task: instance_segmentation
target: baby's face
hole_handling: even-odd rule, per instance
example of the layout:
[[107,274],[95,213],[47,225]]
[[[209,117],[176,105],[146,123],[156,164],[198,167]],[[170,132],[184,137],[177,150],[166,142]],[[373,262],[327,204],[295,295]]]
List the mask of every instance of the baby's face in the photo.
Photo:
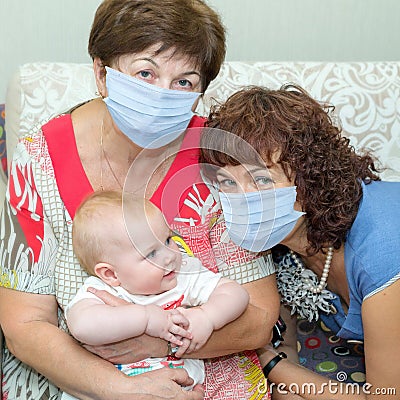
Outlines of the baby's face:
[[181,254],[176,244],[171,238],[172,233],[159,210],[153,210],[148,216],[143,215],[140,221],[136,221],[132,227],[128,227],[129,236],[125,233],[126,239],[122,242],[123,244],[119,250],[116,273],[121,285],[129,292],[135,294],[158,294],[174,288],[177,282],[176,276],[180,269],[182,260]]

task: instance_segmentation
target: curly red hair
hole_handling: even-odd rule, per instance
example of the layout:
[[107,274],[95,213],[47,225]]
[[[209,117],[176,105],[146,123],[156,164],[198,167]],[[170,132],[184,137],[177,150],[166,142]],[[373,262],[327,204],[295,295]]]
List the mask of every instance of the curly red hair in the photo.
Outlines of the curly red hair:
[[[347,138],[341,135],[341,129],[332,122],[331,113],[335,108],[331,105],[317,102],[301,87],[288,83],[277,90],[251,86],[237,92],[228,98],[225,103],[213,105],[206,126],[230,132],[242,139],[255,149],[267,164],[271,164],[274,160],[281,165],[288,179],[294,179],[299,199],[306,214],[307,237],[309,244],[308,250],[310,254],[317,252],[328,246],[338,249],[345,240],[348,232],[357,214],[362,194],[361,181],[368,183],[372,180],[379,180],[373,157],[370,153],[358,154]],[[215,150],[230,148],[226,135],[218,135],[212,129],[206,130],[202,136],[200,163],[220,167],[242,163],[246,157],[239,149],[235,153]],[[205,167],[206,176],[212,174],[213,168]]]

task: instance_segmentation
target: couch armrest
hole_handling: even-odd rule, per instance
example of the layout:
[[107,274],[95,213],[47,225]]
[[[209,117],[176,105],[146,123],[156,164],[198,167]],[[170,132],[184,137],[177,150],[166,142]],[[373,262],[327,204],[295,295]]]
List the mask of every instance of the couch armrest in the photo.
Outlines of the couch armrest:
[[79,103],[96,97],[96,88],[93,71],[92,64],[38,62],[21,65],[15,72],[11,78],[7,87],[6,100],[6,111],[7,115],[6,122],[8,165],[11,160],[13,151],[20,136],[28,133],[32,128],[53,116],[66,111],[73,106]]

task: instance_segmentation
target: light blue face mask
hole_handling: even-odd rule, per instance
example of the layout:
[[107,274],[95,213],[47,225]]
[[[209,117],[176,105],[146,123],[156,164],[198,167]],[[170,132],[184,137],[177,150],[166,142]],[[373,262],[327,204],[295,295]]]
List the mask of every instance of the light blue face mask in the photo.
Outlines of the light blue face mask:
[[291,232],[299,218],[306,213],[294,210],[294,205],[296,198],[296,186],[244,193],[229,193],[219,192],[220,200],[225,219],[227,229],[229,236],[234,243],[250,251],[257,252],[268,250],[279,243]]
[[193,115],[192,106],[201,93],[166,89],[158,87],[108,67],[105,67],[107,72],[106,79],[106,85],[109,95],[104,100],[111,115],[117,126],[129,139],[142,148],[159,148],[172,142],[186,129]]

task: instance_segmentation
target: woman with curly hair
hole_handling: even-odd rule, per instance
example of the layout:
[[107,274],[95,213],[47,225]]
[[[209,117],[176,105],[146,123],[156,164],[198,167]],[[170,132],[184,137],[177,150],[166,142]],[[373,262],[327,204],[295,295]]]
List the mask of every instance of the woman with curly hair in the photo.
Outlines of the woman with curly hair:
[[[232,95],[224,104],[214,105],[207,122],[208,128],[201,138],[201,161],[204,173],[218,188],[228,234],[234,242],[251,251],[265,251],[279,244],[288,247],[288,252],[281,257],[277,275],[282,301],[301,316],[310,319],[316,319],[323,315],[324,320],[341,337],[364,342],[367,383],[373,386],[358,394],[353,394],[354,398],[369,399],[378,388],[396,388],[399,394],[400,365],[397,361],[400,354],[400,314],[398,310],[400,295],[400,228],[400,182],[381,182],[372,154],[358,154],[334,123],[331,113],[333,106],[315,101],[305,90],[295,85],[288,84],[275,91],[260,87],[248,87]],[[313,394],[301,392],[301,385],[308,382],[321,385],[328,382],[324,378],[287,360],[280,361],[287,355],[266,350],[263,352],[264,372],[273,383],[299,388],[298,394],[305,398],[315,398]],[[318,398],[349,398],[349,393],[345,394],[338,390],[334,394],[326,389]]]

